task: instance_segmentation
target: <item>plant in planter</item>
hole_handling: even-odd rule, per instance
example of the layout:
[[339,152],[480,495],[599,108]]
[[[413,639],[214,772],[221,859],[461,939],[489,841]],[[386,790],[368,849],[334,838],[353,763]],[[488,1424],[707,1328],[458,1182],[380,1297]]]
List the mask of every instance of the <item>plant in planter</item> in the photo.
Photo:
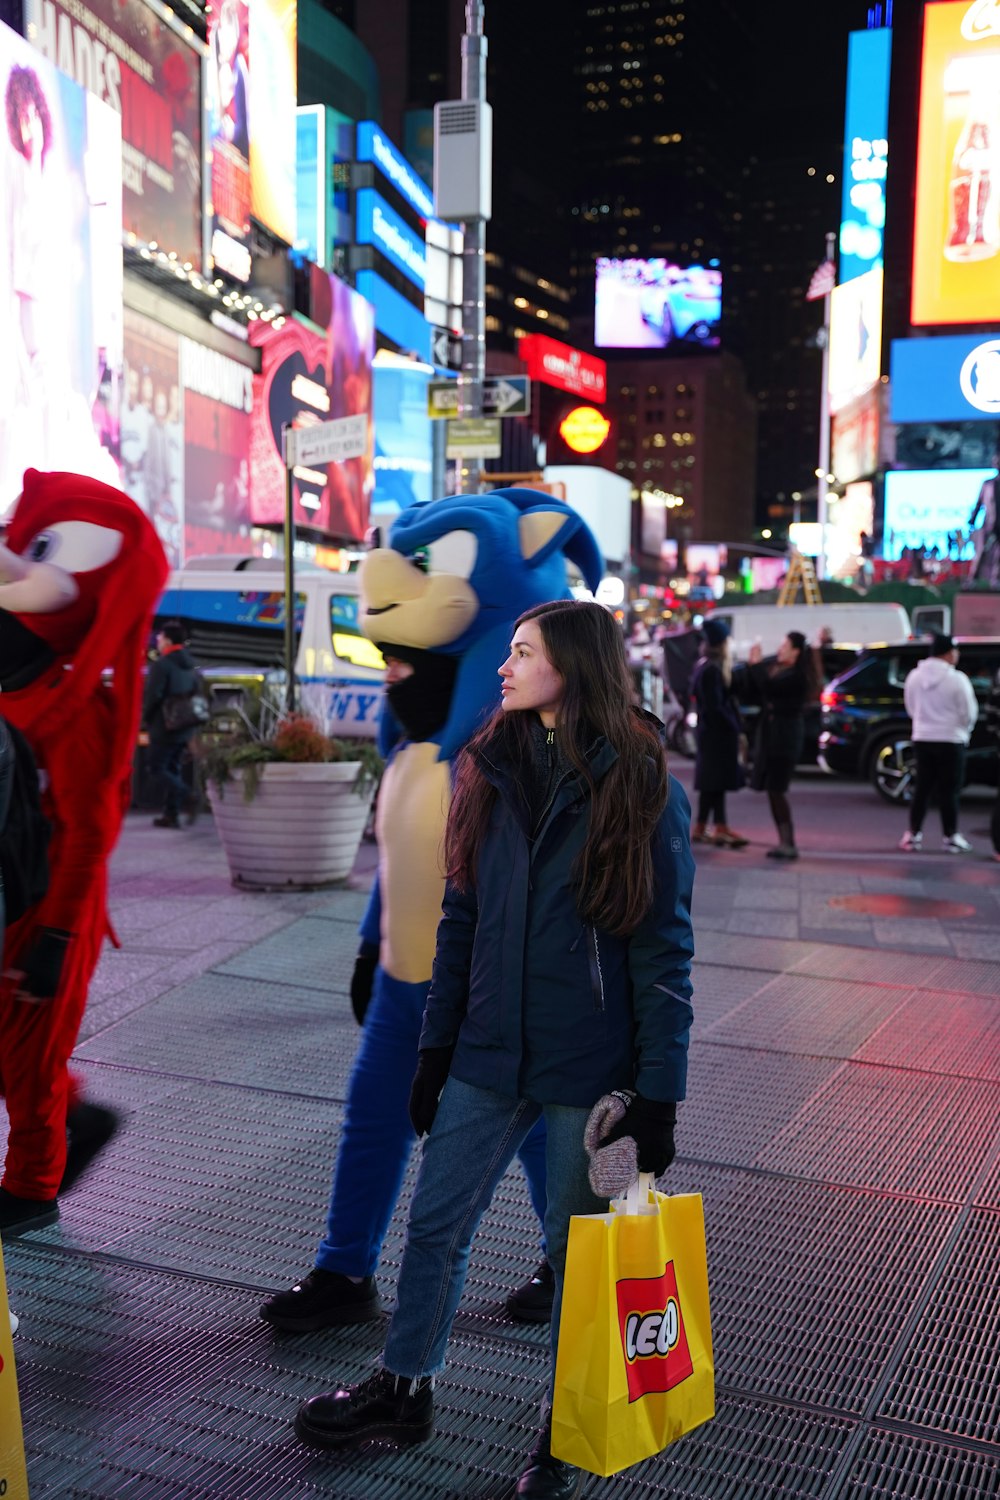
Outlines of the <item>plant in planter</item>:
[[266,697],[260,697],[238,711],[228,731],[203,739],[198,751],[200,768],[234,884],[252,889],[303,889],[338,883],[351,872],[383,763],[371,741],[331,738],[306,714],[283,714]]

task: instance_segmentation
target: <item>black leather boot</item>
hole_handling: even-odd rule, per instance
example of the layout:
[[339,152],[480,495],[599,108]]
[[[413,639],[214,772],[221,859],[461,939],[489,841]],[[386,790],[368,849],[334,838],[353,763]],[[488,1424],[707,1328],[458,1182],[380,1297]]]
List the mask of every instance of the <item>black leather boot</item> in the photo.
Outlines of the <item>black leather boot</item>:
[[552,1456],[550,1447],[551,1435],[551,1417],[545,1424],[528,1459],[527,1464],[519,1479],[515,1493],[519,1500],[571,1500],[580,1495],[583,1476],[581,1470]]
[[295,1421],[295,1431],[302,1440],[314,1447],[332,1449],[352,1446],[373,1439],[387,1440],[401,1446],[422,1443],[433,1432],[433,1392],[431,1378],[414,1382],[380,1368],[364,1382],[311,1398],[300,1406]]

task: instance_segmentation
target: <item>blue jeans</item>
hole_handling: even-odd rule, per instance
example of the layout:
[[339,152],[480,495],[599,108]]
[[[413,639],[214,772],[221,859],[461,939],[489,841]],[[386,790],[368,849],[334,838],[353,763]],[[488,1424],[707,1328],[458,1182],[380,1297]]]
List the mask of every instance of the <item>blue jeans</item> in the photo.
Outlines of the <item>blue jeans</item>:
[[[416,1066],[427,984],[408,984],[394,979],[379,967],[376,971],[372,998],[365,1020],[362,1040],[351,1075],[340,1146],[334,1171],[325,1237],[319,1245],[315,1263],[318,1268],[354,1277],[367,1277],[375,1272],[416,1136],[409,1121],[408,1097]],[[540,1222],[544,1220],[546,1197],[544,1128],[540,1123],[522,1144],[521,1155],[531,1198]]]
[[148,765],[150,774],[159,779],[164,795],[164,816],[176,818],[179,814],[182,806],[190,794],[188,786],[181,769],[188,741],[161,740],[151,741]]
[[450,1077],[445,1085],[434,1124],[427,1139],[411,1209],[395,1307],[382,1360],[388,1371],[414,1380],[443,1370],[445,1350],[464,1284],[472,1239],[496,1188],[526,1135],[545,1116],[547,1203],[544,1224],[548,1259],[555,1274],[555,1295],[551,1325],[552,1367],[554,1371],[570,1215],[606,1212],[608,1203],[591,1192],[583,1138],[587,1108],[539,1104],[495,1094]]

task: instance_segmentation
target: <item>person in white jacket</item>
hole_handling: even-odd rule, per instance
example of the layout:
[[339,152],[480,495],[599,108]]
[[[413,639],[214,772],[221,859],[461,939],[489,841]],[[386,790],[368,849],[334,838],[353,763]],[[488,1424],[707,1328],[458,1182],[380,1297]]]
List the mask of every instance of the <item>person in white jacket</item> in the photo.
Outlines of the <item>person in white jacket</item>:
[[968,676],[957,670],[959,653],[950,635],[934,635],[930,655],[919,662],[904,681],[904,703],[912,722],[912,735],[916,757],[916,773],[914,793],[909,813],[909,829],[900,842],[901,849],[917,852],[922,846],[922,826],[932,794],[937,791],[945,850],[952,853],[967,852],[972,846],[958,831],[959,796],[964,780],[965,751],[978,716],[978,703]]

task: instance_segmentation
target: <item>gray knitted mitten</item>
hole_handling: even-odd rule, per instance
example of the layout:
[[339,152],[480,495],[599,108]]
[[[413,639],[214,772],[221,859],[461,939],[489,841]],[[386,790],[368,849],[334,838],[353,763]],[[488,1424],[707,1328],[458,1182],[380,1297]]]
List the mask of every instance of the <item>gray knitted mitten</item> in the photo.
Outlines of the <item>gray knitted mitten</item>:
[[630,1136],[624,1136],[608,1145],[600,1144],[608,1132],[624,1118],[635,1096],[630,1090],[617,1090],[601,1097],[594,1106],[588,1118],[584,1134],[584,1146],[590,1158],[589,1177],[591,1188],[597,1196],[609,1198],[621,1196],[638,1175],[636,1142]]

